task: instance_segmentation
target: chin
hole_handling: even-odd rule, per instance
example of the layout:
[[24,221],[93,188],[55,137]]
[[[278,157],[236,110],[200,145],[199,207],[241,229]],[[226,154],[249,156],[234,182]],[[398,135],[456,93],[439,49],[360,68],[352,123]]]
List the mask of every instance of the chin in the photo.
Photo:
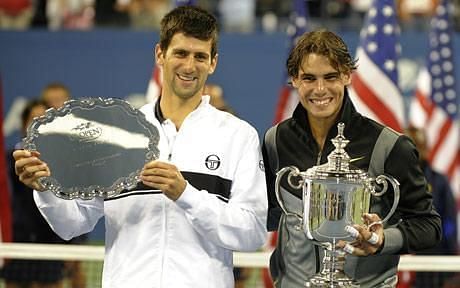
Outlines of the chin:
[[192,98],[197,95],[198,91],[182,91],[182,93],[178,93],[179,98],[184,99],[188,99]]
[[311,115],[316,118],[327,119],[333,117],[334,113],[331,111],[319,111],[315,110],[317,111],[312,111]]

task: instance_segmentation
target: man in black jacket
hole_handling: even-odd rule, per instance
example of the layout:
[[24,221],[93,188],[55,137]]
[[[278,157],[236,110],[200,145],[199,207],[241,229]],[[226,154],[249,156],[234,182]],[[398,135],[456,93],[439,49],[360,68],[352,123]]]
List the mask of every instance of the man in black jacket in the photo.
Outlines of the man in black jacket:
[[[392,176],[399,181],[401,195],[397,210],[385,225],[374,225],[370,228],[364,225],[355,226],[358,232],[356,241],[349,243],[340,243],[338,246],[348,253],[345,264],[345,273],[363,287],[394,287],[397,282],[396,272],[400,254],[411,253],[434,246],[441,239],[441,223],[439,215],[434,211],[432,204],[432,196],[428,193],[426,180],[418,164],[418,156],[416,148],[408,138],[359,114],[355,109],[348,95],[347,88],[351,81],[351,74],[356,68],[356,61],[352,59],[346,45],[341,38],[332,32],[321,30],[304,34],[300,38],[288,57],[287,64],[288,73],[299,95],[300,102],[293,113],[292,117],[268,130],[265,136],[263,150],[269,197],[268,230],[278,230],[278,243],[270,261],[270,271],[276,287],[303,287],[310,277],[320,271],[323,250],[313,243],[298,226],[299,219],[282,213],[275,196],[274,188],[277,170],[287,166],[295,166],[303,171],[311,167],[326,163],[327,157],[334,148],[330,140],[337,135],[337,124],[342,121],[345,125],[344,136],[350,141],[345,150],[353,161],[353,165],[374,177],[384,173]],[[379,199],[373,198],[371,204],[371,214],[365,214],[365,223],[380,221],[379,215],[386,215],[393,202],[392,193],[387,193]],[[288,199],[294,208],[302,209],[301,191],[282,182],[280,190],[284,199]],[[374,157],[373,152],[382,159],[370,160]]]

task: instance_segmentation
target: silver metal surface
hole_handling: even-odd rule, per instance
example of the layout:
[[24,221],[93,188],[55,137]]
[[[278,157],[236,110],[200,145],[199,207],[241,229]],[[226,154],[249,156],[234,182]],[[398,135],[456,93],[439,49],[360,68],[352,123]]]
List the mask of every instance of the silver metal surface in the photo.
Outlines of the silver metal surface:
[[[305,286],[310,287],[356,287],[357,283],[343,272],[343,255],[335,247],[338,240],[351,241],[356,239],[347,231],[347,227],[357,224],[364,225],[362,218],[363,214],[369,213],[371,196],[380,197],[388,190],[388,182],[393,186],[394,200],[391,209],[378,224],[383,224],[393,215],[399,201],[399,183],[391,176],[381,175],[373,179],[366,172],[350,166],[350,158],[345,149],[349,141],[344,136],[344,123],[338,123],[338,134],[332,141],[336,149],[328,155],[328,162],[322,165],[315,166],[305,171],[300,171],[297,167],[291,166],[282,168],[277,174],[275,185],[275,193],[281,208],[286,215],[294,215],[300,220],[302,228],[308,238],[325,249],[326,256],[323,260],[323,271],[313,276]],[[283,175],[287,175],[286,183],[293,189],[302,189],[303,214],[288,211],[285,206],[280,188]]]
[[159,140],[159,134],[157,128],[151,123],[147,121],[143,113],[133,107],[124,100],[112,98],[88,98],[77,100],[70,100],[60,109],[49,109],[44,116],[35,119],[28,129],[24,144],[24,149],[40,151],[40,158],[49,165],[51,176],[40,178],[41,184],[60,198],[69,199],[79,198],[84,199],[91,199],[95,197],[108,198],[118,195],[122,190],[134,188],[139,181],[139,174],[145,163],[159,157],[159,151],[157,147]]

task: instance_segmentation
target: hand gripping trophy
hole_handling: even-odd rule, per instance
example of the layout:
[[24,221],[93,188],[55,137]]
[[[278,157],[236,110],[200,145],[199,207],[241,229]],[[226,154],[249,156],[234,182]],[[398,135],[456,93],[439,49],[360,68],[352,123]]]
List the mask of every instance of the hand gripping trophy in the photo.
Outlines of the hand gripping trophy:
[[[394,195],[393,205],[387,215],[380,221],[370,224],[369,226],[379,223],[383,224],[390,218],[395,211],[399,200],[399,183],[393,177],[382,175],[372,179],[366,172],[350,167],[350,159],[344,148],[350,142],[343,135],[345,124],[338,123],[338,134],[332,141],[336,149],[328,155],[328,162],[322,165],[316,166],[301,172],[297,167],[291,166],[282,168],[277,174],[275,185],[276,196],[281,208],[286,215],[299,218],[303,231],[309,239],[324,248],[325,255],[323,259],[323,267],[322,271],[310,278],[305,287],[359,287],[359,285],[344,273],[345,253],[342,249],[336,249],[336,244],[339,240],[350,241],[355,240],[347,231],[348,227],[357,224],[363,225],[362,215],[369,212],[371,195],[378,197],[384,194],[387,190],[389,181],[393,187]],[[293,189],[302,189],[302,196],[303,216],[287,210],[280,191],[280,183],[283,176],[287,171],[287,182]]]

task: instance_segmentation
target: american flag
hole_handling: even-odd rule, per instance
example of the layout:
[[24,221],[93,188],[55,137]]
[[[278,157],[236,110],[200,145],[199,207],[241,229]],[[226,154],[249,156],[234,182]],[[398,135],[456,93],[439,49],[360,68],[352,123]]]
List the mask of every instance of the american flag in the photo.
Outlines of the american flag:
[[448,176],[457,199],[460,199],[460,127],[459,98],[456,92],[455,74],[453,58],[454,51],[453,38],[453,28],[451,24],[451,11],[447,0],[442,0],[438,5],[435,16],[431,22],[431,30],[429,36],[429,49],[425,67],[420,71],[417,81],[416,93],[411,104],[409,120],[412,125],[418,127],[422,127],[426,130],[429,153],[428,159],[434,169]]
[[[289,76],[285,70],[284,81],[283,85],[280,90],[278,103],[276,107],[276,112],[275,116],[274,123],[277,123],[281,121],[290,117],[295,108],[299,101],[297,93],[295,89],[289,85]],[[294,7],[290,23],[288,27],[287,32],[290,37],[290,42],[288,52],[289,53],[295,45],[296,42],[299,37],[300,36],[307,31],[307,17],[306,0],[293,0]]]
[[[152,102],[159,97],[161,93],[162,81],[162,77],[161,68],[156,65],[154,65],[154,66],[151,77],[149,81],[149,82],[146,93],[146,102],[148,103]],[[196,0],[176,0],[175,3],[175,7],[184,6],[192,6],[196,4]]]
[[357,49],[356,56],[359,60],[357,69],[352,78],[352,82],[349,92],[354,104],[359,112],[364,115],[392,128],[397,131],[402,132],[405,120],[404,109],[404,101],[398,85],[398,75],[397,66],[399,57],[401,50],[399,42],[400,29],[398,24],[394,1],[390,0],[374,0],[367,14],[365,22],[361,30],[360,37],[360,44]]
[[[3,118],[2,114],[3,108],[3,104],[2,83],[0,77],[0,135],[3,135],[0,139],[0,242],[12,242],[12,226],[11,209],[10,196],[8,187],[7,172],[7,166],[5,156],[5,150],[2,123]],[[3,259],[0,259],[0,267],[4,266],[3,265]]]

